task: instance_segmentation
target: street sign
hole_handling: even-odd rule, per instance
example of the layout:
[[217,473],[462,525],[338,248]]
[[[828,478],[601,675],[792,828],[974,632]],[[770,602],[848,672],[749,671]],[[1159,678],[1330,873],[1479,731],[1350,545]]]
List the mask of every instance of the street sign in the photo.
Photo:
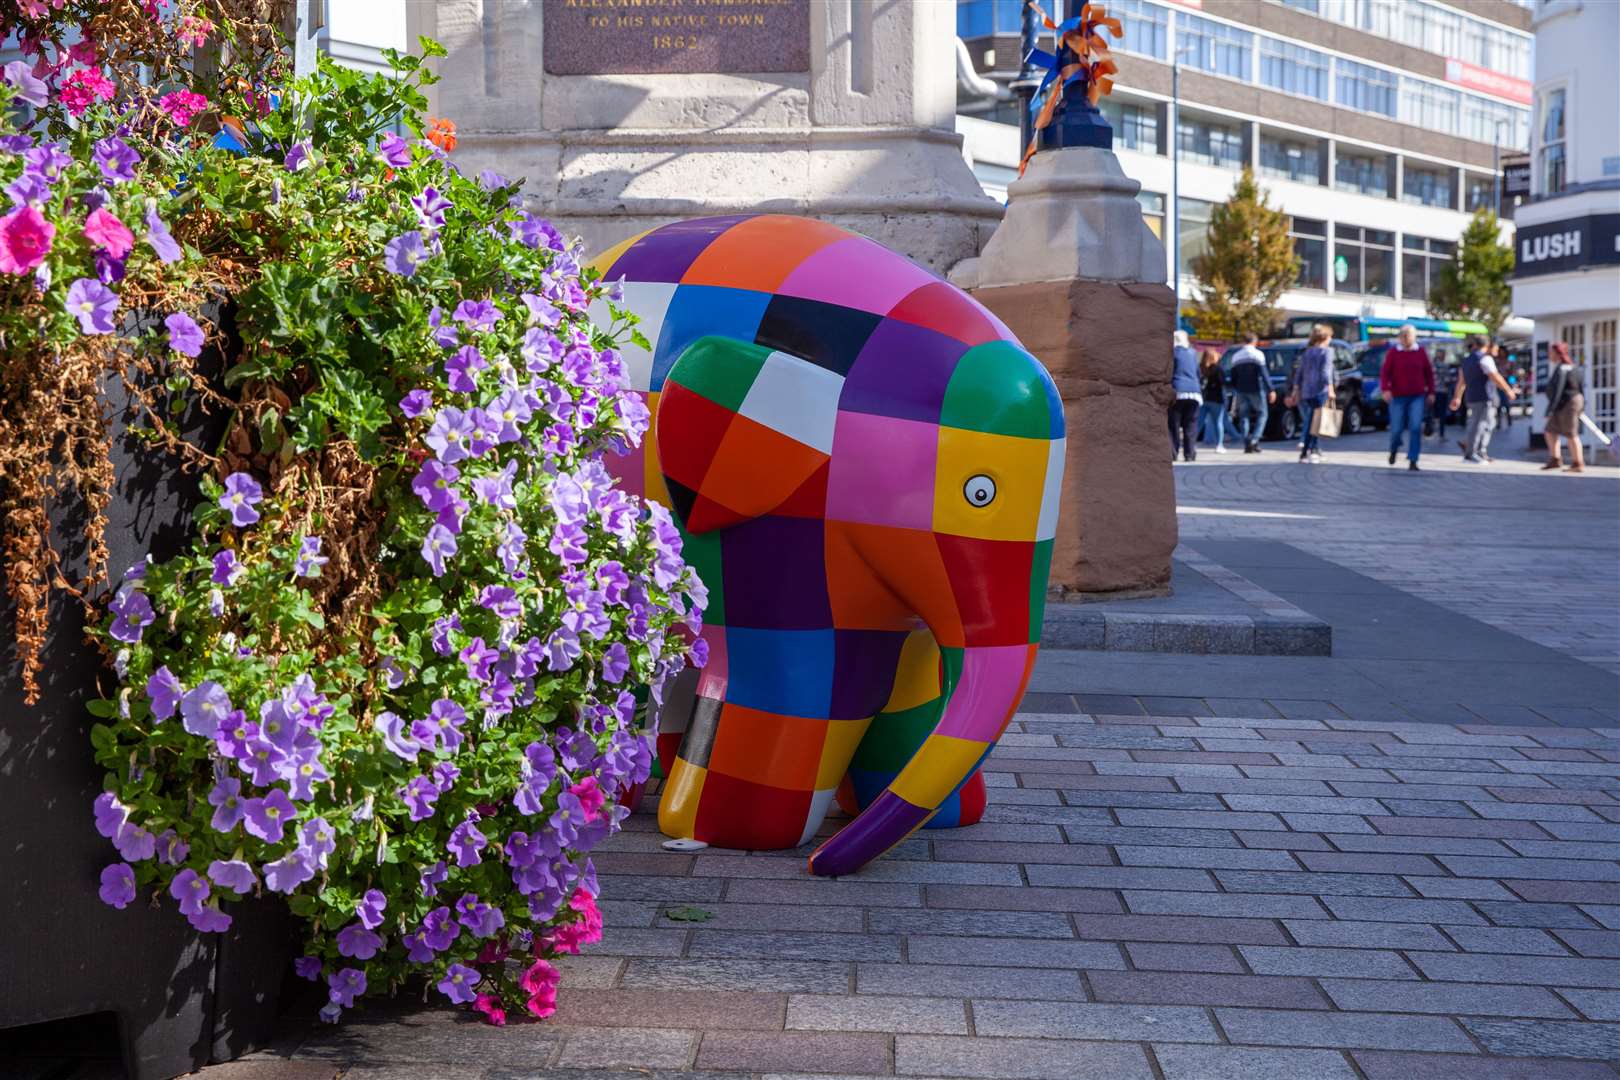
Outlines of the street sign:
[[1528,160],[1516,162],[1504,162],[1502,169],[1502,192],[1505,199],[1517,196],[1526,196],[1530,195],[1531,175],[1531,168]]

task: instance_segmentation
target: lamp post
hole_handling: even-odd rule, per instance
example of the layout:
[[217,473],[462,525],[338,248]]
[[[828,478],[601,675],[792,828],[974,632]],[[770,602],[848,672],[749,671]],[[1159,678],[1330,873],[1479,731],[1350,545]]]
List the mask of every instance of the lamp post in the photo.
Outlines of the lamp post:
[[1041,74],[1031,60],[1031,53],[1037,47],[1039,20],[1034,0],[1024,0],[1021,16],[1020,53],[1021,62],[1018,74],[1009,84],[1009,88],[1016,94],[1020,104],[1019,126],[1020,130],[1019,154],[1023,154],[1029,145],[1033,134],[1030,107],[1033,95],[1041,82]]
[[1171,274],[1175,300],[1174,317],[1174,328],[1180,330],[1181,288],[1179,262],[1179,70],[1181,57],[1199,47],[1194,43],[1189,43],[1176,49],[1172,57],[1172,100],[1168,126],[1168,132],[1172,161],[1172,180],[1169,209]]
[[1502,180],[1500,162],[1501,131],[1506,121],[1498,117],[1494,124],[1493,153],[1493,212],[1499,221],[1500,217]]

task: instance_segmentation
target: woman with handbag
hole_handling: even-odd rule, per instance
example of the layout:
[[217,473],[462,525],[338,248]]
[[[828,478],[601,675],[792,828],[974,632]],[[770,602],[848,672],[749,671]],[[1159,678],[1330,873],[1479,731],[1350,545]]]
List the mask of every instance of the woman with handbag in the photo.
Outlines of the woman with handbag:
[[1583,446],[1581,441],[1580,420],[1584,407],[1584,383],[1579,369],[1572,364],[1567,345],[1562,341],[1553,341],[1550,346],[1549,379],[1547,389],[1547,412],[1544,432],[1550,458],[1542,470],[1557,470],[1562,465],[1559,442],[1560,436],[1568,441],[1573,464],[1568,471],[1576,473],[1584,472]]
[[1322,461],[1319,440],[1326,424],[1330,438],[1338,433],[1338,414],[1334,404],[1334,375],[1332,350],[1328,347],[1332,333],[1329,327],[1318,323],[1312,330],[1308,346],[1302,353],[1290,377],[1287,404],[1298,408],[1304,440],[1299,459],[1301,463]]

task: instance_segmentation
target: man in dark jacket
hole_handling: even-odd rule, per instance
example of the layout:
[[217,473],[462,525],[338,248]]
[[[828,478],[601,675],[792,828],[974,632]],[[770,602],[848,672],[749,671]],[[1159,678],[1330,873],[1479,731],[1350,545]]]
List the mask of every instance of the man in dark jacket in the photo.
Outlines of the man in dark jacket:
[[1197,353],[1192,349],[1186,332],[1177,330],[1174,337],[1172,383],[1175,399],[1170,406],[1168,420],[1173,462],[1180,453],[1188,463],[1196,460],[1196,425],[1198,409],[1202,402]]
[[1268,419],[1268,405],[1275,401],[1276,396],[1271,384],[1264,355],[1257,346],[1258,336],[1252,332],[1244,334],[1245,344],[1234,353],[1228,374],[1227,384],[1233,395],[1235,415],[1239,430],[1244,438],[1246,453],[1260,453],[1259,445]]

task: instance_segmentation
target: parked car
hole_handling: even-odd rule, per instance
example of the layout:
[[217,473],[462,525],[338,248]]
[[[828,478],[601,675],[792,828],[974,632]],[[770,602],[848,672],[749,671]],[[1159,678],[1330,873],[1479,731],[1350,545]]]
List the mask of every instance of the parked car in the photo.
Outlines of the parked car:
[[[1284,406],[1290,376],[1308,342],[1304,337],[1263,341],[1258,345],[1266,359],[1268,375],[1278,398],[1271,406],[1263,438],[1293,441],[1300,436],[1301,418],[1297,409]],[[1336,399],[1344,413],[1342,427],[1343,434],[1353,434],[1362,430],[1367,422],[1363,387],[1364,377],[1348,342],[1334,338],[1330,343],[1334,356]],[[1240,346],[1233,345],[1226,350],[1221,359],[1223,370],[1229,370],[1232,356]]]
[[[1380,430],[1388,429],[1389,421],[1388,405],[1382,398],[1379,378],[1384,358],[1394,339],[1383,339],[1378,341],[1359,343],[1353,348],[1362,379],[1362,410],[1364,421]],[[1447,408],[1449,417],[1449,396],[1441,403],[1438,395],[1449,395],[1456,381],[1460,359],[1463,354],[1463,340],[1454,337],[1420,336],[1416,341],[1428,354],[1436,370],[1437,402],[1435,408]]]

